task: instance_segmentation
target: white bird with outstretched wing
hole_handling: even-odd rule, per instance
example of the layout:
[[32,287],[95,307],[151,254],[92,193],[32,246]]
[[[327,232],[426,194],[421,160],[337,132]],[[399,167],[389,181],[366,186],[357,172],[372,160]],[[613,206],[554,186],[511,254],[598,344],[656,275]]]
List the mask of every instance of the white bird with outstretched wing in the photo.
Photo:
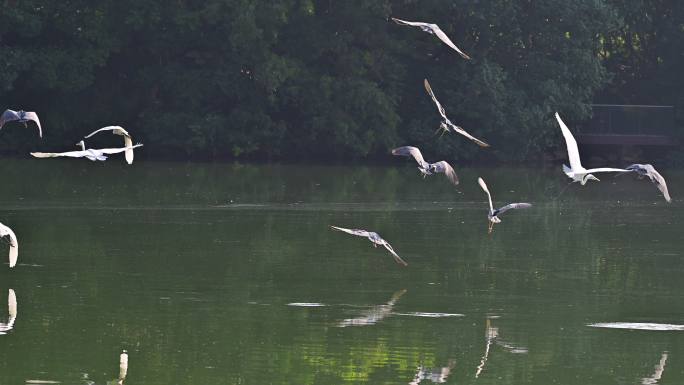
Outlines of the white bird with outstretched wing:
[[125,158],[128,164],[132,164],[134,159],[133,144],[131,135],[121,126],[107,126],[102,128],[98,129],[87,135],[83,138],[89,138],[96,134],[100,132],[109,131],[116,135],[124,136],[124,145],[127,149],[125,152]]
[[82,147],[82,151],[73,151],[58,153],[31,152],[31,155],[37,158],[69,157],[76,158],[82,158],[84,157],[92,161],[104,161],[107,159],[107,155],[119,153],[134,149],[135,148],[143,146],[143,144],[138,144],[121,148],[88,149],[86,149],[83,140],[76,144]]
[[570,167],[563,165],[563,170],[565,174],[575,182],[579,182],[584,185],[590,180],[601,181],[591,173],[606,172],[629,172],[630,170],[614,168],[599,168],[585,169],[581,164],[579,152],[576,140],[557,112],[556,111],[555,116],[559,124],[566,143]]
[[5,239],[9,245],[9,267],[11,268],[15,266],[18,258],[18,241],[16,236],[12,229],[5,225],[0,222],[0,238]]

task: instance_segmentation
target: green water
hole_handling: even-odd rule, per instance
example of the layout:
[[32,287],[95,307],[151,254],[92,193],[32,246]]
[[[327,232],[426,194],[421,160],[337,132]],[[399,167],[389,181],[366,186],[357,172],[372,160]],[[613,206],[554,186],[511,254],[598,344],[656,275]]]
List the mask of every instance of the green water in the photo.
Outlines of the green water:
[[[661,362],[660,384],[684,384],[684,331],[606,329],[586,326],[603,321],[684,325],[683,207],[677,191],[684,191],[684,173],[664,170],[674,201],[669,206],[651,183],[630,176],[604,176],[601,182],[566,187],[567,179],[558,169],[457,169],[462,183],[456,190],[440,175],[423,180],[408,162],[388,167],[325,167],[226,165],[140,162],[133,165],[52,159],[48,160],[2,160],[3,187],[0,191],[0,221],[14,229],[20,241],[19,264],[12,270],[0,264],[0,304],[10,288],[17,294],[17,314],[11,329],[0,335],[0,384],[23,384],[29,381],[58,381],[63,384],[104,384],[118,377],[118,353],[127,348],[130,362],[125,384],[399,384],[440,382],[459,384],[653,384]],[[498,206],[513,201],[532,201],[534,208],[504,214],[491,235],[487,234],[486,197],[475,181],[484,176]],[[329,225],[375,230],[389,242],[409,266],[399,266],[383,248],[375,248],[365,239],[330,230]],[[2,304],[0,323],[8,320]]]

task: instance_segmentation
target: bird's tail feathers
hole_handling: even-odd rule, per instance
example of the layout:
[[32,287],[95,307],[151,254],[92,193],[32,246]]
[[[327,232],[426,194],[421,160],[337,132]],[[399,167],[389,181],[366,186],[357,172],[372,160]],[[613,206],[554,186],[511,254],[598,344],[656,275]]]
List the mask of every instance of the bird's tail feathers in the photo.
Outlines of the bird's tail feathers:
[[563,171],[566,175],[571,173],[572,171],[572,169],[571,168],[564,164],[563,165]]

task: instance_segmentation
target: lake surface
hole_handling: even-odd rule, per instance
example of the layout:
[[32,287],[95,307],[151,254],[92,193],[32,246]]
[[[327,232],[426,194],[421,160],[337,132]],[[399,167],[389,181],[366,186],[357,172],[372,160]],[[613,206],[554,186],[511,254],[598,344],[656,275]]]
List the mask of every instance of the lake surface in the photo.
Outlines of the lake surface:
[[[684,384],[684,232],[684,207],[679,192],[684,190],[684,173],[663,169],[674,202],[668,206],[654,185],[631,176],[600,175],[602,182],[569,186],[559,167],[552,169],[457,169],[462,183],[455,189],[442,175],[422,179],[411,161],[388,167],[323,167],[139,162],[130,167],[114,159],[103,164],[67,159],[2,161],[3,185],[0,191],[0,221],[14,229],[20,241],[19,263],[13,270],[7,268],[4,243],[0,253],[0,383],[104,384],[117,379],[121,349],[129,350],[129,368],[124,384],[431,384]],[[475,181],[481,175],[487,182],[497,207],[515,200],[533,202],[533,209],[507,212],[488,236],[486,196]],[[331,230],[329,225],[378,231],[409,264],[400,267],[383,248],[374,248],[366,239]],[[8,328],[4,299],[10,289],[16,294],[16,314]]]

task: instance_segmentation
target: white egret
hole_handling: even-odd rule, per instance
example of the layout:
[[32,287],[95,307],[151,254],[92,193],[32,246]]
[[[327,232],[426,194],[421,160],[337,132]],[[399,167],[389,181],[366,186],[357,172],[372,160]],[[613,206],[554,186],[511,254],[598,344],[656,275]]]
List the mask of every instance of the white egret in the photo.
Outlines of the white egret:
[[670,204],[671,200],[665,180],[659,172],[650,164],[633,164],[625,168],[628,170],[636,172],[640,177],[647,176],[656,186],[662,193],[667,202]]
[[561,128],[566,143],[570,167],[563,165],[563,170],[565,174],[575,182],[579,182],[584,185],[590,180],[601,181],[590,173],[605,172],[629,172],[629,170],[614,168],[599,168],[585,169],[581,164],[577,143],[572,134],[568,128],[561,119],[558,113],[556,111],[555,116]]
[[455,185],[458,185],[459,181],[456,173],[451,165],[445,161],[441,161],[434,163],[428,163],[424,160],[420,151],[417,147],[409,146],[403,146],[392,150],[392,155],[407,156],[411,156],[415,159],[419,166],[418,168],[424,176],[431,175],[435,173],[444,173],[447,178]]
[[37,158],[67,157],[78,158],[84,157],[92,161],[104,161],[108,158],[106,155],[119,153],[139,147],[143,146],[143,144],[138,144],[131,146],[120,148],[90,149],[86,149],[83,140],[76,144],[82,147],[82,151],[73,151],[58,153],[31,152],[31,155]]
[[28,127],[27,122],[31,121],[35,122],[38,128],[39,132],[39,137],[43,138],[42,137],[42,129],[39,118],[35,112],[27,111],[19,110],[21,111],[15,111],[10,109],[6,109],[0,117],[0,130],[6,122],[17,121],[24,124],[25,127]]
[[418,27],[425,32],[435,35],[438,38],[444,43],[451,48],[461,55],[464,59],[470,60],[471,58],[465,53],[456,46],[451,40],[441,29],[437,24],[426,23],[422,22],[412,22],[399,19],[392,17],[392,20],[396,23],[400,25],[406,25],[411,26]]
[[[106,126],[95,131],[85,136],[84,138],[89,138],[96,134],[100,132],[107,131],[111,131],[113,134],[125,137],[124,138],[124,145],[127,149],[125,152],[125,158],[128,164],[132,164],[134,157],[134,153],[132,149],[133,144],[131,135],[121,126]],[[129,149],[127,148],[132,147]]]
[[350,229],[333,226],[329,226],[336,230],[346,232],[346,233],[358,236],[366,237],[372,242],[374,247],[378,245],[384,246],[391,254],[394,258],[396,262],[406,266],[408,265],[393,249],[391,245],[377,234],[376,232],[370,232],[365,230],[357,229]]
[[444,109],[440,103],[435,96],[427,79],[424,79],[424,86],[426,90],[431,97],[434,103],[435,103],[442,118],[442,122],[440,124],[440,128],[443,132],[447,132],[452,131],[460,134],[475,142],[477,144],[482,147],[489,147],[489,144],[483,141],[478,139],[471,135],[459,126],[453,124],[447,117]]
[[533,206],[529,203],[512,203],[497,209],[494,209],[491,196],[486,184],[482,178],[478,178],[478,182],[481,187],[487,194],[490,208],[488,213],[488,217],[489,223],[488,233],[491,233],[493,229],[493,225],[502,221],[497,216],[511,209],[524,209]]
[[17,261],[18,255],[18,243],[17,238],[15,234],[12,229],[5,225],[0,222],[0,238],[5,239],[9,245],[9,267],[11,268],[15,266]]

